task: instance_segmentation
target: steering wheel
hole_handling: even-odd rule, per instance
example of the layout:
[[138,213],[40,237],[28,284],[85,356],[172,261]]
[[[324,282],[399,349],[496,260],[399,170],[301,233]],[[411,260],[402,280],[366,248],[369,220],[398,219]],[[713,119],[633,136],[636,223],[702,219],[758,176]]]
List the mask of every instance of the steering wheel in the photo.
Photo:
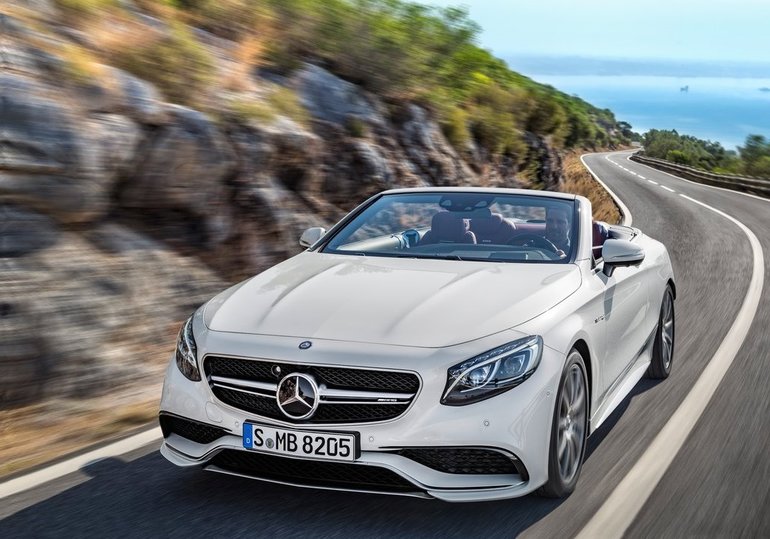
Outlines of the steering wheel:
[[553,244],[550,240],[540,235],[532,233],[523,233],[514,237],[509,243],[512,245],[520,245],[524,246],[527,244],[534,247],[544,248],[556,254],[561,250]]
[[415,247],[419,243],[420,239],[420,233],[415,229],[407,229],[401,233],[401,236],[405,245],[404,247],[408,249],[408,248]]

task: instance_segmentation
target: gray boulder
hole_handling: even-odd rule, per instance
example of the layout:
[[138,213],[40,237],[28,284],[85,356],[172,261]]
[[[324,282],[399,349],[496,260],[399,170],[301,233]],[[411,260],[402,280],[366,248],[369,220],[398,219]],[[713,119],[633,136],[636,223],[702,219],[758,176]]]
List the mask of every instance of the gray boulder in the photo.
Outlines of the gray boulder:
[[[20,202],[50,214],[65,222],[83,222],[100,217],[107,209],[111,192],[120,166],[132,160],[140,134],[138,128],[130,121],[116,117],[84,118],[73,103],[67,101],[66,95],[43,83],[23,76],[5,74],[0,76],[0,85],[5,93],[0,104],[0,169],[4,171],[0,178],[0,200]],[[116,159],[116,147],[121,149]]]
[[54,221],[48,217],[13,205],[5,204],[0,204],[0,259],[13,258],[26,255],[53,245],[58,240],[59,230]]
[[437,123],[433,121],[424,109],[414,104],[410,104],[406,107],[404,120],[400,127],[400,141],[407,158],[414,164],[416,172],[433,185],[466,185],[476,182],[476,176],[447,141]]
[[[205,239],[210,246],[223,242],[229,234],[231,221],[228,206],[228,193],[224,182],[235,166],[234,154],[221,133],[206,115],[191,109],[170,104],[167,109],[169,124],[163,127],[146,143],[141,162],[136,163],[135,174],[124,183],[119,196],[121,206],[135,210],[146,210],[155,211],[176,210],[194,220],[200,220],[204,229]],[[162,227],[165,223],[156,223]]]
[[320,120],[346,126],[355,119],[374,126],[384,126],[385,122],[382,112],[376,105],[373,99],[369,99],[359,87],[338,77],[318,66],[307,64],[293,78],[292,84],[298,93],[302,104],[310,113],[314,117]]
[[168,121],[167,111],[161,95],[153,85],[117,68],[108,68],[117,85],[118,101],[118,111],[123,113],[142,124],[153,125],[162,125]]

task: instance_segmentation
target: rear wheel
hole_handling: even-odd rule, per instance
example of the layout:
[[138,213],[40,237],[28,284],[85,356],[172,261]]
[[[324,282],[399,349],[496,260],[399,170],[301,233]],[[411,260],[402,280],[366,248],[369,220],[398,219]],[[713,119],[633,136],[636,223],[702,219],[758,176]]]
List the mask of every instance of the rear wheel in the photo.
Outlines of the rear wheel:
[[675,327],[673,290],[667,285],[661,306],[658,326],[653,347],[652,359],[647,372],[647,377],[655,379],[664,379],[668,377],[670,373],[672,364],[674,349]]
[[558,498],[571,494],[576,486],[582,466],[585,451],[588,421],[588,391],[585,365],[581,353],[574,348],[569,354],[560,382],[553,419],[548,462],[549,480],[538,492],[540,495]]

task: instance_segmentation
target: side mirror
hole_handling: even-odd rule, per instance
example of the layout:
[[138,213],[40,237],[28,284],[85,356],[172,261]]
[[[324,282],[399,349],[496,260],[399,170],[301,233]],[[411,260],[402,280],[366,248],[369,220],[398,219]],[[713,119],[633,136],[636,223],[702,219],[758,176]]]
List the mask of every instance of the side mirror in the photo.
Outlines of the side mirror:
[[310,247],[323,237],[327,232],[325,228],[321,227],[311,227],[304,231],[300,238],[299,242],[302,247]]
[[644,249],[639,245],[627,240],[613,239],[607,239],[604,243],[602,249],[602,257],[604,261],[604,267],[603,271],[606,276],[611,277],[616,267],[638,265],[644,260],[645,256]]

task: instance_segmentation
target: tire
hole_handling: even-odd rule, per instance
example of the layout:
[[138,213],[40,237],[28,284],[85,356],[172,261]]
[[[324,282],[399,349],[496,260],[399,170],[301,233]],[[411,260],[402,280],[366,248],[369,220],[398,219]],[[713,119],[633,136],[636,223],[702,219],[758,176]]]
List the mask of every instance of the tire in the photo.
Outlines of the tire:
[[654,379],[664,379],[668,377],[671,371],[673,361],[675,334],[675,318],[673,292],[670,286],[666,286],[659,315],[659,319],[654,342],[651,362],[647,372],[647,377]]
[[539,495],[552,498],[561,498],[567,496],[573,492],[578,481],[585,453],[588,427],[588,404],[589,394],[584,360],[579,351],[573,348],[570,352],[560,380],[553,417],[548,458],[548,468],[549,480],[537,491]]

